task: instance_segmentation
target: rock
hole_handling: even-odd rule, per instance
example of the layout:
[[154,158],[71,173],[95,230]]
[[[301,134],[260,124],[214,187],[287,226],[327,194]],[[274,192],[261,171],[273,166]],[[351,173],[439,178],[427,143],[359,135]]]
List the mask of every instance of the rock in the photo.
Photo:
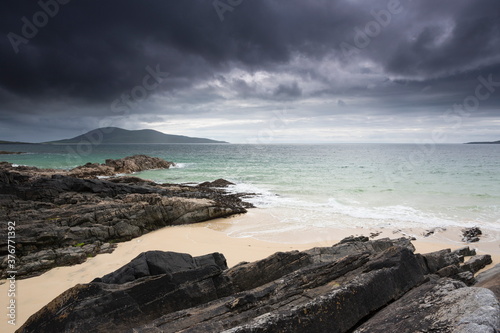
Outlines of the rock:
[[[417,258],[406,245],[407,240],[401,239],[338,244],[329,248],[317,248],[302,252],[295,251],[276,254],[254,263],[244,263],[227,270],[221,254],[213,254],[203,259],[196,259],[198,266],[187,255],[168,253],[165,257],[176,257],[170,261],[155,251],[153,257],[160,256],[155,262],[166,267],[151,269],[148,262],[149,253],[134,260],[132,266],[127,266],[108,276],[111,282],[130,281],[120,284],[109,284],[98,281],[84,285],[79,285],[65,292],[29,319],[19,331],[26,332],[80,331],[99,332],[221,332],[227,330],[235,332],[345,332],[351,329],[367,315],[399,298],[406,292],[422,283],[425,279]],[[344,254],[347,249],[351,250],[350,254]]]
[[[207,258],[193,258],[185,254],[174,254],[170,253],[168,262],[175,265],[171,267],[163,267],[168,273],[159,275],[145,276],[129,283],[119,284],[94,283],[80,284],[66,291],[29,319],[18,331],[25,332],[66,332],[70,331],[107,332],[120,332],[139,323],[146,322],[160,316],[164,312],[172,312],[201,303],[207,302],[217,297],[214,287],[214,280],[226,267],[219,254],[213,254],[213,260]],[[150,259],[153,264],[158,259],[166,259],[154,254]],[[195,265],[185,265],[188,257],[192,258]],[[175,267],[178,262],[183,262],[182,267]]]
[[88,163],[82,166],[77,167],[69,171],[68,175],[79,178],[95,178],[98,176],[112,176],[118,173],[131,173],[155,169],[168,169],[175,164],[156,157],[151,157],[144,155],[135,155],[119,159],[107,159],[104,164],[92,163]]
[[22,154],[25,152],[18,152],[4,151],[0,151],[0,155],[7,154]]
[[208,187],[223,188],[227,187],[231,185],[235,185],[235,184],[224,179],[217,179],[217,180],[210,182],[204,182],[197,185],[200,187]]
[[453,265],[459,265],[460,261],[460,257],[457,253],[453,253],[449,248],[444,250],[438,251],[430,253],[424,254],[421,256],[423,257],[426,269],[426,273],[431,274],[438,272],[442,268]]
[[223,270],[228,268],[224,256],[219,253],[215,253],[208,255],[193,258],[191,255],[172,252],[152,251],[141,254],[126,265],[114,272],[92,281],[93,282],[101,282],[109,284],[121,284],[133,281],[141,277],[152,276],[163,274],[172,274],[178,272],[197,269],[206,266],[214,265]]
[[176,164],[169,162],[157,157],[151,157],[144,155],[133,155],[135,156],[126,157],[122,159],[112,160],[114,159],[108,159],[105,161],[105,165],[111,167],[117,173],[129,173],[138,172],[146,170],[159,169],[167,169]]
[[451,252],[454,253],[460,256],[460,261],[463,262],[465,256],[472,256],[476,255],[476,253],[475,249],[471,249],[467,246],[453,251]]
[[500,305],[490,290],[482,288],[467,288],[463,283],[450,279],[434,279],[414,289],[396,301],[377,313],[353,332],[358,333],[376,333],[397,332],[402,333],[425,332],[464,332],[477,333],[496,332],[500,326]]
[[463,237],[462,241],[470,243],[471,242],[477,242],[479,241],[479,237],[478,236],[482,235],[482,231],[477,227],[472,227],[474,228],[467,228],[462,230]]
[[[0,171],[0,221],[16,221],[16,232],[24,237],[17,238],[16,253],[19,267],[24,267],[18,273],[17,278],[23,278],[39,274],[53,267],[79,263],[100,253],[108,253],[115,248],[108,243],[125,241],[165,226],[200,222],[220,217],[243,213],[252,205],[242,201],[239,194],[231,194],[217,189],[155,183],[128,177],[121,179],[117,177],[110,181],[102,179],[82,179],[70,176],[64,170],[60,175],[54,170],[42,170],[30,167],[15,168],[9,163],[1,163]],[[0,277],[5,277],[5,270],[7,263],[7,229],[0,229]],[[80,244],[82,252],[75,253],[74,247]],[[104,242],[109,244],[103,247]]]
[[[340,243],[330,247],[315,248],[305,251],[278,252],[267,258],[251,263],[242,263],[228,269],[222,254],[216,253],[194,258],[186,254],[155,251],[142,254],[120,269],[88,284],[78,285],[65,292],[28,319],[19,332],[87,331],[92,332],[259,332],[425,332],[495,332],[499,327],[500,307],[492,292],[482,288],[469,288],[459,281],[434,275],[424,275],[430,272],[446,272],[457,275],[461,252],[440,251],[424,255],[414,254],[412,245],[408,239],[401,238],[396,240],[384,239],[373,241],[358,240]],[[463,265],[473,270],[475,265]]]
[[369,241],[369,238],[365,236],[358,236],[356,237],[351,235],[345,238],[340,241],[340,244],[351,242],[364,242]]
[[498,264],[493,267],[477,275],[476,282],[475,286],[480,287],[487,288],[494,292],[498,300],[500,300],[500,264]]
[[472,257],[466,262],[461,266],[462,271],[469,271],[474,274],[476,273],[487,265],[492,263],[492,260],[490,255],[476,255]]

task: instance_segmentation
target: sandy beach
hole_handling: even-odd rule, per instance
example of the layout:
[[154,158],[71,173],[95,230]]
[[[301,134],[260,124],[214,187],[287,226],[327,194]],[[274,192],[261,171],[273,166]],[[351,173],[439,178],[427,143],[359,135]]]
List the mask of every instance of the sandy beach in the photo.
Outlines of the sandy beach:
[[[38,277],[17,281],[16,292],[16,326],[9,325],[5,316],[0,325],[0,332],[13,332],[25,322],[27,318],[61,293],[79,283],[87,283],[97,277],[102,276],[119,268],[141,253],[150,250],[172,251],[188,253],[194,256],[215,252],[222,252],[225,256],[230,267],[242,261],[253,261],[264,258],[278,251],[304,250],[318,246],[331,246],[349,235],[360,235],[369,236],[374,233],[380,233],[375,238],[389,237],[394,238],[413,236],[417,238],[413,243],[420,254],[448,248],[455,249],[468,245],[460,241],[460,228],[437,231],[429,237],[423,237],[424,230],[415,229],[403,230],[375,229],[314,229],[269,236],[268,240],[257,239],[250,237],[235,237],[243,230],[260,227],[264,224],[275,223],[274,217],[264,209],[252,209],[247,214],[192,225],[167,227],[118,245],[117,249],[111,254],[102,254],[88,260],[82,264],[69,267],[61,267],[53,269]],[[495,264],[500,262],[499,232],[486,232],[479,243],[467,244],[471,247],[477,249],[478,254],[491,254]],[[0,307],[6,310],[8,299],[8,285],[3,283],[0,287]]]

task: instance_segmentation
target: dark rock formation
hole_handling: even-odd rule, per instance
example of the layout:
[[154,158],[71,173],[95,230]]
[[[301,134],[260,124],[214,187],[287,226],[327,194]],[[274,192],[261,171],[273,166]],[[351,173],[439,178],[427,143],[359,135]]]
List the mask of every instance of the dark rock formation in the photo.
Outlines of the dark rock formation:
[[493,267],[479,274],[476,278],[476,282],[475,286],[480,287],[487,288],[494,292],[498,300],[500,300],[500,264],[498,264]]
[[[58,175],[55,170],[41,170],[31,167],[13,167],[8,163],[0,163],[0,221],[16,221],[16,233],[23,236],[16,239],[16,254],[18,261],[18,278],[35,275],[56,266],[77,264],[85,261],[87,257],[114,250],[112,243],[128,240],[154,230],[170,225],[177,225],[204,221],[215,218],[246,212],[245,208],[252,205],[242,202],[238,194],[228,194],[223,190],[176,185],[158,184],[132,177],[114,178],[107,180],[74,178],[63,173]],[[7,252],[7,228],[1,228],[0,236],[0,275],[5,276]]]
[[235,184],[224,179],[218,179],[212,182],[204,182],[197,185],[200,187],[210,187],[223,188],[227,187],[231,185],[235,185]]
[[157,157],[151,157],[144,155],[135,155],[119,159],[107,159],[104,164],[92,163],[88,163],[82,166],[77,167],[69,171],[69,175],[80,178],[94,178],[98,176],[112,176],[118,173],[131,173],[155,169],[167,169],[174,165],[174,162],[169,162]]
[[403,333],[426,332],[439,332],[443,333],[460,332],[480,333],[495,332],[500,326],[500,306],[498,301],[490,290],[482,288],[466,288],[464,284],[456,280],[447,278],[441,279],[432,278],[430,281],[414,289],[376,314],[353,332],[358,333],[381,333],[394,332]]
[[91,282],[101,282],[109,284],[121,284],[133,281],[142,277],[164,274],[171,274],[182,271],[192,270],[212,265],[219,267],[222,270],[228,268],[225,258],[222,254],[218,253],[193,258],[191,255],[172,252],[150,251],[141,254],[126,265],[115,271]]
[[477,227],[472,227],[474,228],[467,228],[462,230],[463,237],[462,241],[469,243],[472,242],[477,242],[480,240],[478,236],[482,235],[482,231]]
[[0,155],[13,154],[23,154],[23,152],[18,152],[4,151],[0,151]]
[[[443,269],[446,264],[460,262],[459,254],[449,251],[442,251],[423,256],[413,253],[414,248],[406,238],[396,240],[352,241],[323,248],[316,248],[302,252],[295,251],[275,254],[265,259],[252,263],[242,263],[227,270],[221,253],[195,258],[185,254],[155,252],[143,254],[116,272],[88,284],[75,286],[59,296],[28,320],[19,332],[202,332],[353,332],[418,332],[432,328],[437,332],[495,332],[499,327],[498,319],[500,314],[499,304],[490,290],[479,288],[467,288],[461,281],[425,274]],[[433,258],[430,268],[426,258]]]

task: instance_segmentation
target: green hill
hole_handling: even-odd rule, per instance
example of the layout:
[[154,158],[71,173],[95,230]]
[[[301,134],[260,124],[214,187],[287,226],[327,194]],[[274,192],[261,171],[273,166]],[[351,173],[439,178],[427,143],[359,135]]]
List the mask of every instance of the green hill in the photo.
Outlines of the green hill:
[[137,130],[127,130],[115,127],[107,127],[93,130],[85,134],[74,137],[75,138],[46,142],[46,144],[77,144],[81,142],[95,141],[99,141],[99,143],[118,143],[125,144],[129,143],[150,144],[179,143],[228,143],[223,141],[218,141],[209,139],[166,134],[158,131],[149,129]]

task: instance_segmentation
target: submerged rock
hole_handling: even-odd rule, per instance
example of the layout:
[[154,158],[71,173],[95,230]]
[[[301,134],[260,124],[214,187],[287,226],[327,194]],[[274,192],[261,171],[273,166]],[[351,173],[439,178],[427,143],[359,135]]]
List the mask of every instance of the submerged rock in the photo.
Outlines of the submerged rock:
[[[498,321],[500,313],[499,303],[489,290],[481,288],[469,288],[459,281],[427,274],[431,271],[443,269],[450,262],[460,262],[459,255],[450,251],[442,251],[426,256],[413,253],[414,248],[408,240],[403,238],[398,240],[354,241],[306,251],[279,252],[265,259],[250,263],[242,263],[228,270],[223,255],[217,253],[194,258],[186,254],[154,251],[143,254],[122,268],[90,283],[74,286],[28,319],[19,332],[201,332],[353,332],[410,332],[425,331],[429,328],[442,332],[492,332],[500,327]],[[425,257],[434,258],[431,267],[427,265]]]

